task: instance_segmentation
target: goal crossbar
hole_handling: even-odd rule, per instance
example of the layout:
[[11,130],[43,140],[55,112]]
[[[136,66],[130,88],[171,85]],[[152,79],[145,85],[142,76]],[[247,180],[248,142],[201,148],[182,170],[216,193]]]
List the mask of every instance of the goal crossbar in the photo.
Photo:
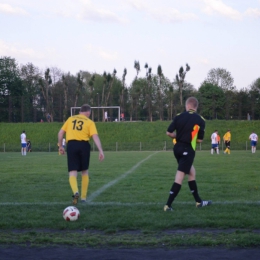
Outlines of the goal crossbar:
[[[120,121],[120,106],[102,106],[100,107],[91,107],[91,109],[106,109],[113,108],[118,109],[118,121]],[[79,109],[82,107],[71,107],[71,117],[73,114],[73,110],[75,109]]]

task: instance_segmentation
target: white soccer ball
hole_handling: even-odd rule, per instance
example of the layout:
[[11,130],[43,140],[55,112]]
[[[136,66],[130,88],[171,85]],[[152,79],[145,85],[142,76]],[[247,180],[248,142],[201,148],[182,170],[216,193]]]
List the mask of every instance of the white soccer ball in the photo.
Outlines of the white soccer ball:
[[80,218],[80,213],[78,209],[77,208],[73,206],[68,206],[70,207],[65,208],[63,212],[63,218],[67,221],[74,221],[78,220],[79,216]]

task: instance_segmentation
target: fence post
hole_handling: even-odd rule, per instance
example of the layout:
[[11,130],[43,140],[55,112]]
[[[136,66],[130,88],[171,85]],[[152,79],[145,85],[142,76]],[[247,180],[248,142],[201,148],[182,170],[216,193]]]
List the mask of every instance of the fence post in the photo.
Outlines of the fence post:
[[247,150],[247,140],[246,142],[246,152]]
[[118,150],[118,142],[116,142],[116,153]]
[[49,153],[50,151],[50,142],[49,144]]
[[4,144],[4,153],[5,151],[5,142]]

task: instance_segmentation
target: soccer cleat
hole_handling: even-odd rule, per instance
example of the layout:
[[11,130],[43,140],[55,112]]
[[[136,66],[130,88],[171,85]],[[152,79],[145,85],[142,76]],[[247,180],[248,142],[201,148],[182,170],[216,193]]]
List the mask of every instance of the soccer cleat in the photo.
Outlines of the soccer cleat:
[[81,199],[81,203],[86,203],[86,199]]
[[172,211],[173,210],[172,207],[170,207],[167,205],[164,206],[164,211]]
[[73,198],[72,203],[75,205],[78,203],[79,193],[77,192],[71,197]]
[[200,203],[196,202],[196,206],[197,208],[200,207],[208,206],[212,204],[212,201],[208,200],[210,201],[201,201]]

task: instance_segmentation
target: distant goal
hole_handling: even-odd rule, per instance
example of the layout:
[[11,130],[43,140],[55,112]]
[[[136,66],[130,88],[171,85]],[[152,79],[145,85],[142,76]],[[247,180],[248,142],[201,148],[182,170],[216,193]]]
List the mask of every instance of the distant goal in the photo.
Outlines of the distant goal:
[[[99,107],[91,107],[92,112],[95,112],[93,111],[97,110],[99,116],[101,110],[101,116],[102,120],[106,116],[102,114],[103,110],[105,112],[106,110],[107,114],[107,120],[110,121],[120,121],[120,106],[103,106]],[[72,107],[70,108],[71,112],[71,116],[78,114],[79,114],[80,108],[82,107]],[[115,114],[114,111],[114,110],[116,110]]]

